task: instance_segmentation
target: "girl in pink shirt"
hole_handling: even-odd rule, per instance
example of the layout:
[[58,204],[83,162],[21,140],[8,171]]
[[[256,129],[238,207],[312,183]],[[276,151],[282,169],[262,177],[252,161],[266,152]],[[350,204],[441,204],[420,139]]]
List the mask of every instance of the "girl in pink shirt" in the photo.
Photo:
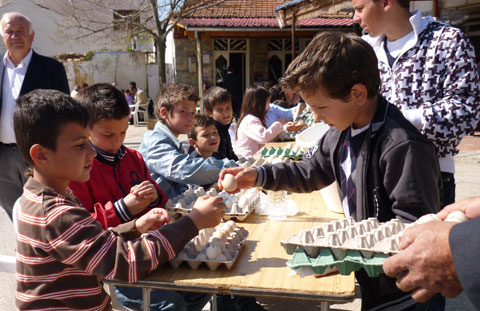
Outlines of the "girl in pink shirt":
[[266,126],[265,119],[266,111],[268,110],[270,98],[269,93],[264,87],[258,86],[252,86],[247,89],[243,97],[240,117],[237,126],[235,152],[239,157],[244,157],[251,156],[254,154],[267,143],[271,141],[287,128],[287,124],[283,125],[282,120],[276,121],[268,128]]

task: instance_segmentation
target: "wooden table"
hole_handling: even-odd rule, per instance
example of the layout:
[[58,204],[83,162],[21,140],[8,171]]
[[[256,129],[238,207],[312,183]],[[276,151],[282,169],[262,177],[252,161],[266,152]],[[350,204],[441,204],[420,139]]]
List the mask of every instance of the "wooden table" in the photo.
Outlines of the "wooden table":
[[336,275],[318,278],[311,276],[301,278],[297,275],[291,275],[291,271],[286,265],[286,261],[291,258],[280,245],[280,241],[288,238],[291,234],[295,234],[304,229],[308,229],[320,223],[343,217],[326,209],[319,191],[308,194],[291,194],[300,209],[298,214],[283,221],[270,221],[267,216],[260,216],[253,213],[243,222],[237,223],[250,231],[247,240],[231,270],[226,269],[222,264],[216,271],[210,271],[206,265],[202,264],[198,270],[192,270],[186,263],[182,263],[178,269],[174,269],[168,264],[161,266],[146,279],[134,284],[129,284],[115,281],[115,285],[123,285],[154,289],[169,289],[217,294],[228,294],[261,297],[271,297],[316,300],[326,302],[323,307],[328,309],[328,302],[345,302],[353,300],[355,287],[353,274],[346,276]]

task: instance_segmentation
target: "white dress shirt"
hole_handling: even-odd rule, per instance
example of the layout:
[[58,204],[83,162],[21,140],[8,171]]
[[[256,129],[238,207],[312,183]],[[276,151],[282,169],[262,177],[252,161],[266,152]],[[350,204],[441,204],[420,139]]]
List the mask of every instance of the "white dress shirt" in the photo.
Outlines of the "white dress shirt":
[[5,54],[3,58],[4,69],[2,91],[2,103],[0,121],[0,142],[7,144],[16,143],[13,120],[13,112],[16,104],[16,100],[18,97],[30,62],[32,57],[33,51],[31,48],[29,52],[16,68],[8,55],[8,50]]

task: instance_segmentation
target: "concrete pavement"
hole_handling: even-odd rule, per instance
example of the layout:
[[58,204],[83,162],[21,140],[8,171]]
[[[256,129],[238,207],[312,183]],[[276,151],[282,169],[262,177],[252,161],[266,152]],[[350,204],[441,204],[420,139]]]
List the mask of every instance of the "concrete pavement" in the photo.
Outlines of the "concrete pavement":
[[[462,142],[459,148],[461,152],[455,157],[456,169],[456,195],[457,201],[467,197],[480,195],[480,184],[477,179],[480,174],[480,136],[467,136]],[[15,237],[12,223],[3,209],[0,209],[0,236],[3,236],[0,246],[0,254],[15,256]],[[0,305],[5,311],[15,310],[15,281],[14,274],[0,272]],[[314,310],[318,309],[315,302],[302,301],[280,300],[279,299],[271,300],[263,299],[259,301],[264,303],[267,308],[271,310]],[[146,130],[146,126],[135,127],[130,125],[125,142],[126,147],[137,149]],[[463,294],[456,298],[447,300],[447,311],[461,310],[464,311],[475,310],[466,297]],[[332,310],[360,310],[361,301],[357,298],[354,302],[347,304],[338,304],[332,305]]]

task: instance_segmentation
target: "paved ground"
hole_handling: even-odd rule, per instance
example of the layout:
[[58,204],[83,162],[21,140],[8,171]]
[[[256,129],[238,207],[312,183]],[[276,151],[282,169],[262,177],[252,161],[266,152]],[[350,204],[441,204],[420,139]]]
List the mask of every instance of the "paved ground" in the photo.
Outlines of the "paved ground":
[[[456,169],[457,201],[467,197],[480,195],[480,184],[477,179],[480,174],[480,136],[467,136],[463,140],[459,148],[461,152],[455,157]],[[15,256],[15,240],[13,227],[11,222],[5,212],[0,207],[0,234],[3,238],[0,244],[0,254]],[[14,298],[15,292],[15,282],[14,275],[6,273],[0,272],[0,305],[5,311],[15,310]],[[303,301],[296,301],[277,299],[262,299],[261,302],[270,310],[280,311],[285,310],[318,310],[317,304],[313,302]],[[453,311],[461,310],[466,311],[475,310],[466,297],[463,294],[456,298],[447,300],[447,311]],[[128,147],[134,148],[138,148],[144,132],[146,131],[146,127],[136,127],[130,126],[125,143]],[[345,304],[336,304],[331,306],[331,310],[360,310],[361,302],[358,298],[351,303]]]

